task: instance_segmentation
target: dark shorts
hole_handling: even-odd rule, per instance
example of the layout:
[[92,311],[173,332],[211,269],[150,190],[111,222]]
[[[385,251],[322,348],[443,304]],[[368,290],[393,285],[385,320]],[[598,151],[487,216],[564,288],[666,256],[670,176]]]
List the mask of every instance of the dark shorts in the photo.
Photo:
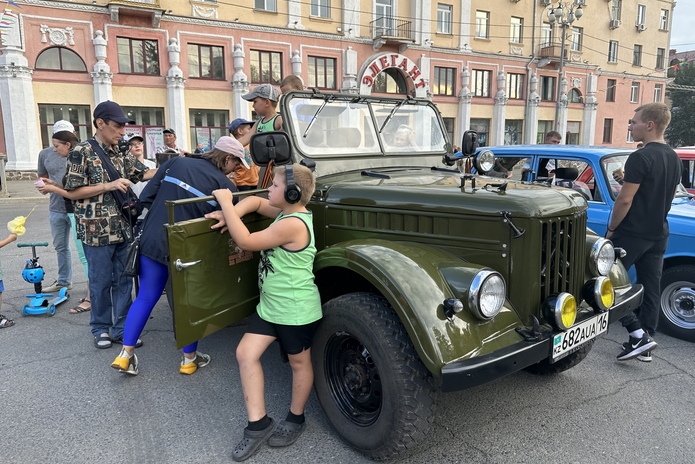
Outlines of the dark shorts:
[[261,318],[258,313],[254,313],[251,317],[247,331],[249,333],[270,336],[276,338],[285,352],[290,355],[296,355],[311,347],[314,333],[320,321],[316,321],[309,324],[296,326],[277,324],[266,321]]

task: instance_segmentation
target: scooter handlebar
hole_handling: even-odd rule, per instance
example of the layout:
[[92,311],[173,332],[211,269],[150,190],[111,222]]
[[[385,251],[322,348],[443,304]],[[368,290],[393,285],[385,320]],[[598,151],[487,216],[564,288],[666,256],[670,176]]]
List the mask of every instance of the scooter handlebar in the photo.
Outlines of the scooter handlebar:
[[47,247],[49,243],[45,242],[40,242],[42,243],[19,243],[18,242],[17,247],[29,247],[42,246]]

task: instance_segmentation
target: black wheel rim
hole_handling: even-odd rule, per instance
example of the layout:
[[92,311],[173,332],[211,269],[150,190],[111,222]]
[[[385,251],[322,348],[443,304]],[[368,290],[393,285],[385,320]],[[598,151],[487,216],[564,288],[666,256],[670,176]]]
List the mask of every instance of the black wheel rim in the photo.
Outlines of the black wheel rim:
[[382,385],[379,371],[368,349],[356,338],[350,334],[343,332],[332,334],[326,345],[324,362],[328,388],[333,399],[344,416],[352,422],[360,426],[370,426],[378,419],[382,405]]

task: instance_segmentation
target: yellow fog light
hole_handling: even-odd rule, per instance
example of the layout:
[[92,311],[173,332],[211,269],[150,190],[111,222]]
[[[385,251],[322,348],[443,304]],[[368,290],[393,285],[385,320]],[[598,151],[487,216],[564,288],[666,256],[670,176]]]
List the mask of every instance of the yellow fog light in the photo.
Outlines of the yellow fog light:
[[612,283],[609,278],[601,276],[603,277],[598,277],[586,283],[583,292],[583,297],[595,311],[602,312],[607,310],[614,305],[615,293]]
[[568,330],[574,323],[576,319],[577,307],[576,299],[570,293],[562,293],[549,297],[544,304],[544,309],[546,318],[554,323],[557,329],[564,331]]

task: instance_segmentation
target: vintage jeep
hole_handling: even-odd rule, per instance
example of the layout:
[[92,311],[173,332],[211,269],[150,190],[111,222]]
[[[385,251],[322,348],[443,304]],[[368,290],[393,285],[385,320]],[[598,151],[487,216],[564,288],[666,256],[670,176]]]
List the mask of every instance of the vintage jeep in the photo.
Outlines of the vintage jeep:
[[[574,366],[589,354],[594,338],[607,330],[608,325],[639,305],[642,287],[632,285],[610,242],[587,231],[586,200],[577,192],[461,174],[447,165],[453,159],[442,118],[431,101],[298,91],[283,95],[281,106],[286,132],[256,134],[250,145],[257,164],[299,162],[314,166],[318,186],[308,207],[313,211],[317,249],[314,272],[324,305],[324,317],[316,333],[312,351],[317,395],[331,425],[346,442],[370,458],[383,459],[410,451],[423,437],[433,419],[438,393],[469,388],[524,369],[539,374],[557,373]],[[171,202],[168,234],[177,345],[184,346],[251,314],[258,300],[257,277],[258,254],[240,250],[228,235],[209,230],[213,221],[204,219],[175,223],[175,205],[211,197]],[[253,215],[243,219],[252,231],[267,226],[270,220]],[[474,153],[473,135],[464,136],[465,153]]]

